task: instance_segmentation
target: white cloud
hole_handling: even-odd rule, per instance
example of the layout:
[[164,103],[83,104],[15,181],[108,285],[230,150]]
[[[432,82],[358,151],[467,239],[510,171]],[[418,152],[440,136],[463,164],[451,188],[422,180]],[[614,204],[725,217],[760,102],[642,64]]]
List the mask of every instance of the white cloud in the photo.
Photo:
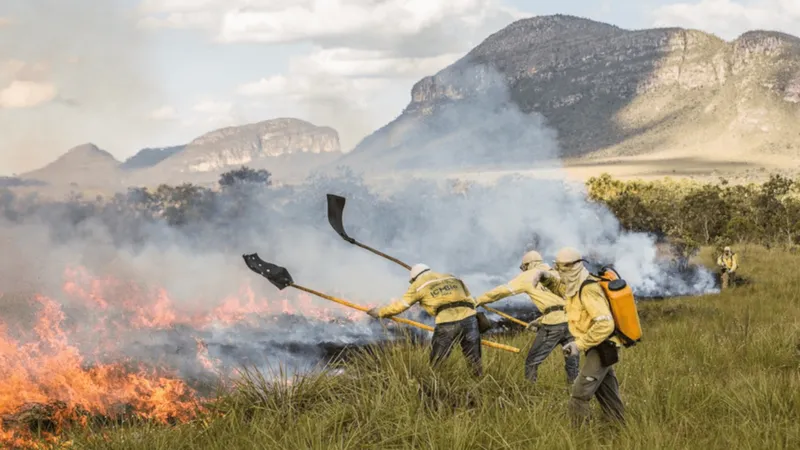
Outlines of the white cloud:
[[392,51],[404,56],[429,56],[468,49],[492,32],[526,15],[504,5],[501,0],[384,0],[380,2],[373,0],[205,0],[196,4],[185,0],[165,1],[145,0],[140,9],[144,16],[140,22],[142,26],[184,29],[196,28],[210,30],[218,41],[229,43],[245,42],[278,43],[306,41],[325,47],[340,47]]
[[173,120],[177,119],[177,112],[173,106],[166,105],[152,111],[149,115],[150,118],[154,120]]
[[701,0],[693,2],[682,2],[665,5],[655,10],[654,15],[654,26],[678,26],[712,32],[726,39],[732,39],[749,30],[760,29],[781,31],[797,35],[800,28],[800,0]]
[[14,109],[31,108],[52,101],[57,95],[57,89],[54,84],[29,81],[14,80],[9,86],[4,89],[0,90],[0,109]]
[[372,97],[379,94],[388,84],[387,80],[376,78],[352,78],[320,75],[298,74],[289,76],[278,75],[264,78],[251,83],[246,83],[238,86],[235,92],[241,96],[281,98],[291,102],[340,102],[348,104],[348,108],[367,108]]
[[2,27],[8,25],[12,23],[11,19],[7,17],[4,17],[0,16],[0,27]]
[[237,86],[236,93],[245,96],[282,96],[297,100],[328,99],[339,96],[346,98],[351,102],[363,103],[368,102],[368,98],[386,86],[390,80],[396,79],[411,83],[422,77],[439,71],[458,59],[461,54],[447,54],[426,58],[401,58],[379,51],[344,48],[318,49],[309,54],[292,58],[288,73],[264,78]]

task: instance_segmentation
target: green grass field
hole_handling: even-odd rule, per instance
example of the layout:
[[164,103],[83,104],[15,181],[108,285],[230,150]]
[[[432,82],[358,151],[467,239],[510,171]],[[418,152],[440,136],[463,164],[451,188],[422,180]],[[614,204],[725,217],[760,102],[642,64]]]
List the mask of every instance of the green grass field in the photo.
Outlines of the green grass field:
[[[624,350],[617,368],[628,418],[628,427],[615,431],[604,426],[599,414],[587,429],[572,430],[566,415],[568,395],[561,355],[554,352],[542,367],[538,385],[532,386],[523,379],[523,360],[534,335],[529,331],[500,340],[524,349],[522,354],[512,354],[484,347],[485,376],[477,382],[468,376],[463,356],[456,352],[437,376],[428,368],[428,348],[400,344],[378,350],[373,356],[365,352],[346,364],[343,376],[316,375],[294,381],[290,386],[271,387],[254,373],[233,392],[221,395],[215,411],[193,422],[172,427],[139,424],[98,430],[74,430],[67,437],[77,449],[306,449],[419,448],[454,449],[478,448],[621,449],[800,449],[800,256],[756,248],[739,249],[742,272],[753,283],[718,295],[651,302],[640,306],[645,335],[640,346]],[[709,264],[712,258],[706,252],[702,259]]]

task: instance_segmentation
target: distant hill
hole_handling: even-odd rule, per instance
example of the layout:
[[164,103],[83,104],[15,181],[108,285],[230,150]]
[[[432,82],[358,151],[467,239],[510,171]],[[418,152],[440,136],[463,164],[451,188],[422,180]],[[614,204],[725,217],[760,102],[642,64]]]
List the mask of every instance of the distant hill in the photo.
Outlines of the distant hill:
[[124,170],[134,170],[152,167],[156,165],[165,159],[185,149],[186,145],[175,146],[158,148],[146,148],[141,150],[133,156],[124,161],[121,165],[120,168]]
[[108,152],[91,143],[87,143],[73,148],[51,163],[40,169],[19,175],[22,179],[37,180],[51,184],[67,184],[74,183],[79,185],[100,186],[113,186],[120,185],[121,176],[120,163]]
[[98,148],[93,144],[85,144],[70,150],[55,161],[40,169],[20,175],[21,179],[38,180],[56,185],[75,185],[83,187],[119,189],[132,186],[190,182],[214,183],[222,172],[246,165],[255,168],[265,168],[271,171],[276,179],[283,177],[302,177],[315,168],[330,162],[341,156],[338,133],[333,128],[317,126],[298,119],[282,118],[239,126],[222,128],[205,134],[184,145],[160,148],[145,148],[121,164],[109,153]]
[[[411,101],[399,117],[369,136],[338,162],[362,169],[413,169],[452,170],[503,164],[523,168],[535,166],[537,158],[556,156],[576,161],[605,157],[615,158],[659,155],[667,168],[671,157],[710,155],[722,160],[741,159],[754,162],[800,161],[800,39],[784,33],[751,30],[730,43],[701,31],[677,28],[630,30],[578,17],[555,15],[520,20],[493,34],[458,61],[434,75],[423,78],[412,87]],[[558,149],[545,144],[553,139],[558,141]],[[530,116],[515,114],[511,105]]]

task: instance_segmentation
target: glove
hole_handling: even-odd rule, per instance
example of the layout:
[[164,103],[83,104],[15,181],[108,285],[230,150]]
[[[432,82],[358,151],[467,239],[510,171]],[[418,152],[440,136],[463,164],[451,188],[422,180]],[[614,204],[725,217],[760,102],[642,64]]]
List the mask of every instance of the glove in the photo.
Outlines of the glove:
[[526,329],[536,332],[539,328],[541,325],[541,321],[543,317],[540,317],[532,321],[527,325]]
[[542,277],[544,273],[541,269],[537,269],[532,272],[531,277],[531,281],[534,286],[538,284]]
[[579,350],[577,345],[575,341],[570,341],[570,342],[566,344],[562,347],[565,357],[569,357],[576,356],[579,354]]
[[379,307],[375,307],[367,311],[367,314],[374,318],[378,319],[380,318],[379,313],[380,308]]

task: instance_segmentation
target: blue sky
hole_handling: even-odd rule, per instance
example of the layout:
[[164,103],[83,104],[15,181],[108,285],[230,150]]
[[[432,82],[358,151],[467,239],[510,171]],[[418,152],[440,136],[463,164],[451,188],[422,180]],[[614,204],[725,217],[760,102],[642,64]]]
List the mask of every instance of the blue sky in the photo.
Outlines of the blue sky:
[[497,0],[103,0],[4,0],[0,5],[0,174],[20,173],[46,164],[72,146],[91,141],[123,160],[143,147],[183,143],[216,128],[289,115],[338,129],[345,149],[398,115],[409,100],[412,83],[447,66],[492,33],[519,18],[558,13],[582,16],[631,29],[661,26],[679,26],[703,29],[730,40],[748,29],[773,29],[800,34],[800,0]]

